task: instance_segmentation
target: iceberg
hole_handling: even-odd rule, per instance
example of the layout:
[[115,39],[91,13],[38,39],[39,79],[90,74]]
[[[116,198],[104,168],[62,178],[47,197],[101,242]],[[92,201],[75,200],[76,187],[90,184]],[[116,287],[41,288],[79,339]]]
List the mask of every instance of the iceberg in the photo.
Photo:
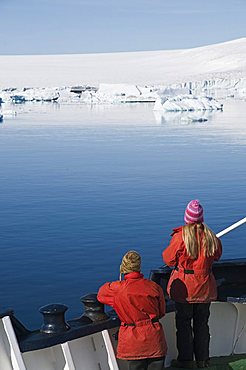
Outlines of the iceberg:
[[158,96],[158,95],[154,88],[146,86],[143,87],[141,86],[130,84],[108,84],[104,83],[99,85],[99,89],[93,97],[95,99],[92,99],[95,104],[99,102],[104,103],[128,103],[155,102]]
[[222,104],[212,97],[206,96],[181,95],[179,95],[170,97],[165,95],[163,95],[158,97],[156,101],[153,109],[156,111],[177,112],[180,111],[190,111],[190,112],[194,111],[215,110],[223,110],[223,104]]

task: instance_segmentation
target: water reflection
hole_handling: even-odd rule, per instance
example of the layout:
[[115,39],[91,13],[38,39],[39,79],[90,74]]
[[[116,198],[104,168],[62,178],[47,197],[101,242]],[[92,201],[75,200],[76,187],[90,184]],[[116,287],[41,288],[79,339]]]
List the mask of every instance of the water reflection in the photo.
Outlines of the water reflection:
[[193,123],[206,123],[207,121],[211,121],[215,113],[219,113],[216,111],[193,111],[195,112],[188,111],[190,112],[184,111],[170,112],[158,111],[154,111],[154,115],[157,123],[161,125],[166,123],[169,122],[178,122],[181,124],[185,125]]

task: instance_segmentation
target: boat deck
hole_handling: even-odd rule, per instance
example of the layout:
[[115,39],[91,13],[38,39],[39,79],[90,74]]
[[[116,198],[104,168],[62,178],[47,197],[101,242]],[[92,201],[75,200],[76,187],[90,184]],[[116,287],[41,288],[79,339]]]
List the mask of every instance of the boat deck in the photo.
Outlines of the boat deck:
[[[30,331],[15,317],[11,309],[0,312],[0,370],[55,370],[59,369],[68,370],[126,370],[127,366],[126,361],[117,360],[115,356],[117,344],[116,336],[120,323],[114,311],[109,311],[105,314],[103,305],[97,301],[96,293],[85,295],[81,300],[84,305],[84,311],[80,317],[65,321],[67,306],[60,304],[50,304],[42,307],[40,311],[43,316],[43,323],[40,329]],[[218,301],[211,303],[209,323],[210,339],[210,349],[211,363],[207,370],[246,370],[246,307],[245,284],[246,260],[223,261],[213,266],[219,292]],[[167,314],[161,320],[166,336],[168,348],[166,359],[166,369],[175,370],[175,368],[169,367],[173,359],[177,358],[175,311],[174,302],[167,300],[166,310]],[[152,271],[152,280],[158,283],[165,289],[170,273],[170,269],[162,268]]]
[[[222,357],[214,357],[210,359],[210,366],[205,369],[210,370],[246,370],[246,354],[242,354],[244,355],[237,355]],[[177,368],[171,367],[166,368],[169,370],[177,370]],[[184,368],[180,368],[180,370],[187,370]],[[196,367],[193,368],[196,369]]]

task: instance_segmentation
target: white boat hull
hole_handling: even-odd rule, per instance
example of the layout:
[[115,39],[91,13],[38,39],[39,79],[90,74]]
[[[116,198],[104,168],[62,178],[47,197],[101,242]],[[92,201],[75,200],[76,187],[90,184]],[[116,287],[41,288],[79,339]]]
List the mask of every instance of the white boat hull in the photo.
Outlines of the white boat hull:
[[[9,316],[6,316],[0,320],[0,370],[100,370],[125,370],[126,368],[124,361],[116,360],[115,354],[117,343],[113,337],[118,328],[106,330],[87,336],[56,345],[48,348],[21,353]],[[246,304],[242,303],[220,302],[214,302],[211,306],[211,313],[209,322],[211,338],[210,345],[210,357],[227,356],[234,354],[246,354]],[[171,360],[177,357],[176,343],[175,312],[169,312],[161,321],[164,328],[168,345],[168,352],[166,358],[166,366],[170,365]]]

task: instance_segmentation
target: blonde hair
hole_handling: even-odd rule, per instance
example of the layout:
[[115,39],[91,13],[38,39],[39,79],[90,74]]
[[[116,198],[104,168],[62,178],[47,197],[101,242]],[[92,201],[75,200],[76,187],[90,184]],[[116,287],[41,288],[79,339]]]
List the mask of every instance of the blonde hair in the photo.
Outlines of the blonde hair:
[[[183,226],[182,231],[183,240],[185,244],[186,250],[189,256],[195,259],[197,259],[203,249],[204,256],[209,257],[214,255],[218,248],[218,239],[214,233],[206,224],[202,223],[194,223]],[[201,235],[203,231],[203,236]]]

